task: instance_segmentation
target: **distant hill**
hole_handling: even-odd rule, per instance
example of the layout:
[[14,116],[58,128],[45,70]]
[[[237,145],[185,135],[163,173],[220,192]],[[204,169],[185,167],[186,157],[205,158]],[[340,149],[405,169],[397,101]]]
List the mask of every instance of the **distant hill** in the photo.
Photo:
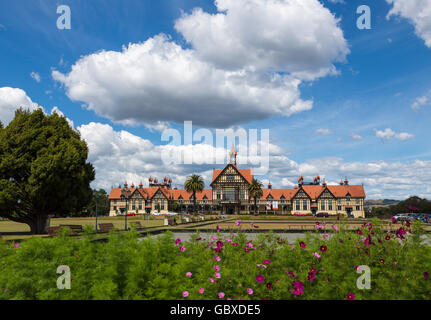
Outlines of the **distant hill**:
[[384,199],[382,200],[365,200],[364,204],[366,207],[383,206],[388,206],[397,204],[401,202],[402,201],[390,199]]

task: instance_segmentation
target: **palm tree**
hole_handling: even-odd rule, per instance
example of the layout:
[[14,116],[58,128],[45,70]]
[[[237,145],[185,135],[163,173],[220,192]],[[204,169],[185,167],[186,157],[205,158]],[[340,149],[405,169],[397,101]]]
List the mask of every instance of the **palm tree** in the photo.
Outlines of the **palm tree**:
[[204,181],[202,177],[200,175],[192,174],[191,176],[187,177],[186,182],[185,180],[184,186],[187,192],[192,192],[193,194],[194,210],[194,214],[196,214],[196,192],[202,192],[204,188]]
[[253,197],[254,199],[255,215],[257,215],[257,198],[262,196],[263,192],[262,190],[263,184],[258,180],[254,178],[253,179],[251,183],[248,187],[249,197]]

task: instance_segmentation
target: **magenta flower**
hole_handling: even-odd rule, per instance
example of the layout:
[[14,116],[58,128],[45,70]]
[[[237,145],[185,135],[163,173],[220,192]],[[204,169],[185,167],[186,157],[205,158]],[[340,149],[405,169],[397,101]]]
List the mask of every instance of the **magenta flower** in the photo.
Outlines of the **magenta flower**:
[[241,220],[237,220],[236,222],[236,226],[240,226],[241,222]]
[[217,272],[215,274],[214,272],[214,277],[218,279],[221,277],[221,274]]
[[268,282],[266,286],[268,290],[271,290],[273,287],[273,285],[270,281],[269,284]]
[[268,264],[272,263],[271,262],[271,261],[267,259],[263,261],[263,263]]
[[265,281],[265,277],[263,275],[260,275],[256,276],[256,281],[260,283],[264,283]]
[[221,241],[217,241],[217,247],[221,248],[222,246],[223,248],[223,242]]
[[215,236],[210,237],[214,240],[217,240],[217,237]]
[[352,293],[347,293],[346,298],[348,300],[355,300],[355,295]]
[[364,233],[359,229],[357,229],[356,233],[357,231],[357,234],[361,235]]
[[221,260],[219,256],[215,256],[213,259],[218,262]]
[[321,253],[322,252],[326,252],[327,250],[327,246],[322,245],[320,248]]
[[216,228],[217,232],[220,232],[221,229],[217,224]]
[[216,265],[213,267],[215,271],[219,271],[220,269],[220,267]]
[[212,283],[214,283],[214,278],[213,280],[210,276],[209,279],[209,281]]
[[293,283],[294,289],[291,291],[296,295],[301,295],[304,291],[303,292],[304,286],[304,284],[302,282],[298,281],[294,281]]
[[245,252],[249,252],[251,250],[247,247],[245,247]]
[[183,252],[187,249],[183,246],[180,246],[179,249],[179,250]]
[[218,295],[219,298],[222,299],[224,298],[225,294],[223,292],[219,292]]
[[192,273],[191,272],[187,272],[186,275],[187,277],[191,277],[192,275]]
[[234,246],[239,246],[239,244],[235,242],[236,243],[231,244]]
[[395,225],[397,223],[397,219],[393,217],[392,216],[392,221]]
[[429,275],[428,272],[424,272],[424,277],[427,281],[429,279]]
[[299,243],[300,247],[305,248],[306,246],[306,244],[302,241]]
[[184,291],[183,293],[183,297],[188,297],[189,295],[188,291]]
[[175,243],[177,246],[180,242],[181,244],[181,239],[179,238],[178,237],[175,241]]
[[253,290],[250,288],[248,288],[247,291],[248,294],[251,295],[253,294]]
[[18,243],[14,243],[14,247],[18,248],[20,245]]
[[205,288],[200,288],[199,291],[200,294],[203,294],[205,290],[203,289]]
[[333,224],[332,226],[333,230],[338,231],[339,231],[339,230],[338,226],[337,226]]

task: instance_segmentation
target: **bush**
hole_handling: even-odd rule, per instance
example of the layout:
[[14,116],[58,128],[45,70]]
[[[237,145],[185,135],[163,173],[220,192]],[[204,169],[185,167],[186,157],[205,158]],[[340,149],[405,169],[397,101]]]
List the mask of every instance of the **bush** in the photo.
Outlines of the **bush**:
[[[156,238],[149,237],[138,240],[139,235],[133,231],[120,236],[111,234],[107,243],[94,241],[94,230],[88,229],[82,240],[67,236],[64,231],[60,236],[48,239],[34,238],[26,240],[19,244],[0,243],[0,299],[220,299],[328,299],[428,299],[431,291],[431,247],[423,242],[421,224],[401,225],[395,235],[380,228],[378,220],[371,223],[365,223],[354,233],[335,226],[327,227],[332,236],[316,231],[291,244],[271,233],[261,234],[255,241],[247,241],[245,232],[226,238],[216,234],[205,241],[196,233],[188,243],[174,238],[171,232]],[[57,267],[66,264],[71,270],[71,290],[57,290]],[[362,264],[371,268],[371,290],[359,290],[356,285],[359,275],[356,268]]]

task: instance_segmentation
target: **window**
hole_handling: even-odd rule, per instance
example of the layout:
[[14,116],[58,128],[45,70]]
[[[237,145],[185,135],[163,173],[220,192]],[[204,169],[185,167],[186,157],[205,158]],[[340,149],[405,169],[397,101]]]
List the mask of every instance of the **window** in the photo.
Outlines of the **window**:
[[303,200],[303,210],[308,210],[307,204],[307,200]]
[[115,211],[117,211],[117,206],[114,206],[113,209]]
[[300,200],[296,200],[296,210],[300,210]]
[[117,202],[117,200],[112,201],[114,202],[115,205]]
[[280,200],[281,200],[281,203],[284,203],[285,201],[285,199],[283,195]]
[[356,204],[359,205],[360,203],[360,199],[356,199]]
[[164,210],[165,207],[164,202],[161,202],[161,210]]
[[226,189],[224,190],[223,191],[223,200],[230,201],[235,201],[235,190],[233,189]]
[[342,209],[342,207],[340,206],[338,206],[338,210],[341,211]]
[[227,181],[233,181],[235,178],[235,176],[231,175],[227,175],[226,178]]
[[139,201],[139,210],[142,210],[142,201]]
[[240,199],[243,200],[245,199],[245,190],[240,190]]
[[351,201],[351,196],[349,195],[346,197],[347,201]]
[[360,211],[360,206],[356,206],[356,211]]
[[328,200],[328,210],[331,211],[333,210],[333,205],[332,200]]
[[325,210],[325,200],[321,200],[321,210]]
[[135,201],[133,201],[132,204],[132,210],[135,210],[136,206],[135,205]]

